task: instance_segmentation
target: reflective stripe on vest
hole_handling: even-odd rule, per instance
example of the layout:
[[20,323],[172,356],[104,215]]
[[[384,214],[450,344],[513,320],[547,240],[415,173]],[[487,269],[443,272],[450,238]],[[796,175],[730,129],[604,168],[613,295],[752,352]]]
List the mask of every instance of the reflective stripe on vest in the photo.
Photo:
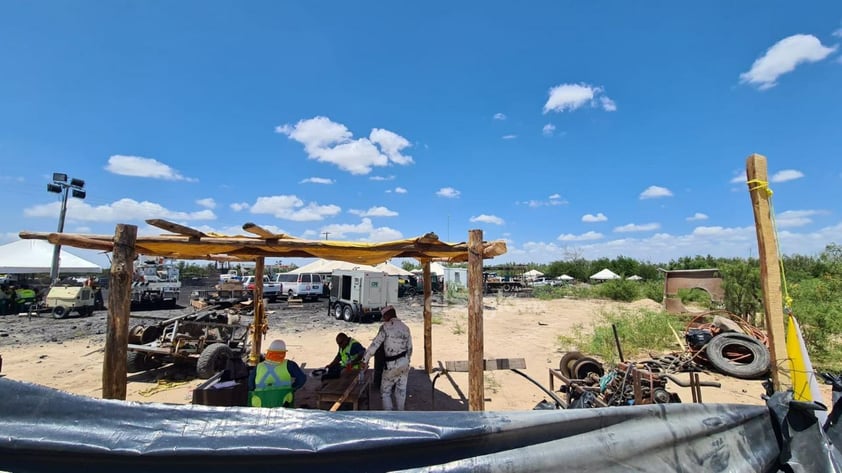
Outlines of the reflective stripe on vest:
[[255,391],[274,389],[289,389],[292,385],[292,378],[287,367],[287,362],[285,359],[282,363],[278,363],[267,361],[258,364],[256,369],[255,386]]
[[[350,352],[353,345],[358,342],[352,338],[351,338],[346,346],[342,349],[340,349],[340,364],[342,367],[346,367],[349,360],[351,356]],[[359,362],[352,365],[353,368],[357,369],[361,368]]]

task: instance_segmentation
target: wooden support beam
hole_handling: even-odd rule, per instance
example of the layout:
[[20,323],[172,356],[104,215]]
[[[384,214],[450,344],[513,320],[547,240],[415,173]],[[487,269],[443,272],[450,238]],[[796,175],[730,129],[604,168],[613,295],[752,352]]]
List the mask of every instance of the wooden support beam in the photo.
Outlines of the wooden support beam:
[[265,318],[265,310],[263,302],[263,279],[265,263],[265,259],[261,257],[256,259],[255,268],[255,288],[253,296],[253,300],[254,316],[252,326],[252,333],[251,352],[248,359],[248,364],[255,367],[260,361],[262,339],[268,328]]
[[102,395],[104,399],[114,399],[125,400],[127,391],[127,353],[131,304],[131,291],[135,253],[134,246],[137,234],[137,227],[132,225],[118,224],[115,231],[113,250],[113,258],[110,274],[108,301],[108,314],[102,377]]
[[482,269],[483,253],[482,230],[470,230],[468,242],[468,271],[467,278],[469,294],[468,303],[468,351],[469,373],[469,411],[484,411],[484,346],[483,323],[483,286]]
[[772,381],[776,392],[791,388],[792,382],[790,374],[791,364],[786,351],[780,261],[770,202],[771,192],[768,187],[768,175],[766,158],[758,154],[753,154],[747,158],[747,180],[754,213],[760,261],[760,275],[763,297],[766,327],[770,348]]
[[431,374],[433,369],[432,352],[432,291],[430,261],[431,260],[427,259],[422,262],[422,272],[424,296],[424,306],[423,310],[424,326],[424,364],[427,374]]
[[267,239],[277,239],[286,235],[279,235],[269,231],[252,222],[248,222],[241,227],[246,231],[253,234],[260,236]]
[[162,219],[149,219],[145,221],[150,225],[157,227],[170,232],[183,235],[197,239],[208,236],[206,234],[198,230],[182,225]]

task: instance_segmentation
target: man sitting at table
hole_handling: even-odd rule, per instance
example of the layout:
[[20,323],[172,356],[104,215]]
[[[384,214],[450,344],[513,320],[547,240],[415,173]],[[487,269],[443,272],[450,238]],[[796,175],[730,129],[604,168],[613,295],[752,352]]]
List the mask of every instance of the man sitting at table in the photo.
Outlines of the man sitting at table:
[[294,407],[294,392],[305,384],[307,377],[301,369],[294,361],[285,359],[287,351],[284,340],[274,340],[270,345],[265,356],[265,360],[260,363],[251,372],[249,379],[249,405],[253,407]]
[[331,363],[326,366],[327,371],[322,379],[339,378],[342,369],[352,370],[361,368],[361,360],[365,352],[365,348],[357,341],[344,333],[339,333],[336,337],[336,342],[339,348],[337,354]]

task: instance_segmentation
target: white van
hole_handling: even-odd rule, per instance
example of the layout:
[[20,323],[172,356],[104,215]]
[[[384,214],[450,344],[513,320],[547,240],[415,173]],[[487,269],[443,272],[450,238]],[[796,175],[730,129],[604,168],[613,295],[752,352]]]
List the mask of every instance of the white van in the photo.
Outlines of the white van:
[[305,299],[318,300],[322,294],[323,288],[323,282],[321,276],[315,273],[303,273],[297,274],[283,273],[275,276],[274,282],[281,284],[280,295],[288,297],[298,297]]

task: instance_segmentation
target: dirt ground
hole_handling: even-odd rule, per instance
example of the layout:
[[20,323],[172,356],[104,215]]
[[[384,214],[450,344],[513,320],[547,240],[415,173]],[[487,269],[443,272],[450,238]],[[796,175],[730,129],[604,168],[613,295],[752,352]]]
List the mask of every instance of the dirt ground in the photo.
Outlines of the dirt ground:
[[[90,317],[56,320],[45,314],[32,318],[21,316],[0,316],[0,355],[3,361],[2,374],[11,379],[36,383],[84,396],[100,397],[107,312],[99,311]],[[486,358],[524,358],[527,364],[524,372],[544,386],[549,387],[549,368],[557,368],[563,352],[571,347],[559,347],[557,338],[577,324],[588,325],[602,311],[615,308],[658,307],[657,303],[640,301],[630,304],[603,301],[563,299],[545,301],[529,298],[488,296],[484,301],[484,345]],[[266,340],[285,339],[289,356],[307,371],[324,367],[336,354],[335,335],[342,330],[367,346],[376,334],[379,323],[348,323],[328,316],[326,300],[290,307],[284,302],[268,305],[270,331]],[[407,404],[409,410],[467,410],[468,373],[450,373],[450,379],[442,376],[433,384],[434,375],[424,373],[423,313],[422,298],[405,298],[397,306],[398,316],[408,324],[412,332],[414,346]],[[164,367],[157,370],[129,375],[126,399],[140,402],[191,403],[193,389],[203,381],[191,377],[187,371]],[[449,360],[468,360],[467,307],[463,305],[433,304],[432,352],[434,365]],[[528,410],[549,396],[532,383],[510,371],[490,371],[485,374],[485,409],[491,411]],[[763,404],[761,382],[735,379],[715,373],[702,373],[701,379],[721,382],[722,388],[702,388],[703,400],[709,403]],[[304,389],[296,395],[299,407],[316,407],[314,392],[321,381],[310,376]],[[177,310],[133,312],[133,316],[166,318],[193,309],[185,307]],[[677,393],[684,402],[691,402],[691,392],[670,382],[667,390]],[[379,395],[374,393],[369,407],[380,408]],[[133,319],[130,326],[141,323],[142,319]],[[831,392],[823,386],[827,402]],[[683,380],[690,375],[678,374]]]

